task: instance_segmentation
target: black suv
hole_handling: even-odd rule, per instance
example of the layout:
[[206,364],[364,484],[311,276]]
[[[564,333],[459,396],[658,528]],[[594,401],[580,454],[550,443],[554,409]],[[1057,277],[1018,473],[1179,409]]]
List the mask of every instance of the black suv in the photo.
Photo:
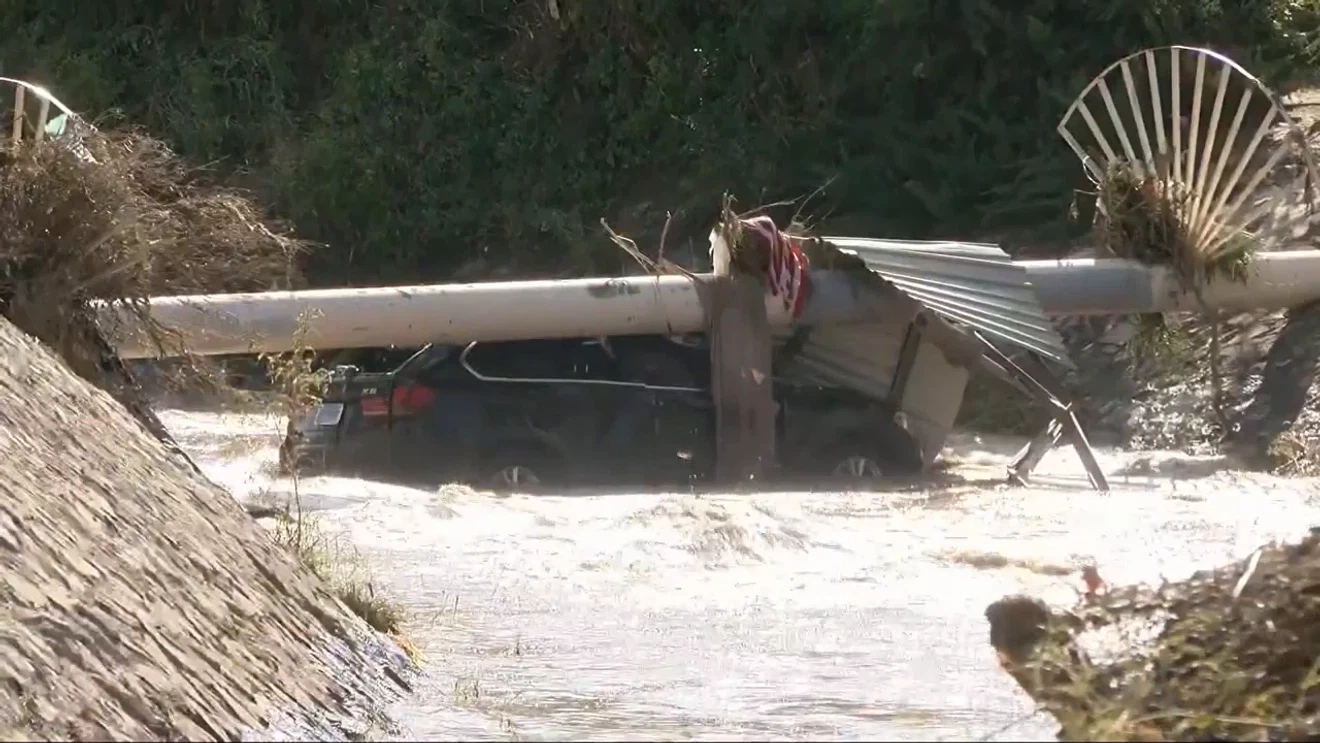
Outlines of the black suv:
[[[714,411],[709,392],[710,364],[705,335],[683,337],[643,336],[426,346],[400,361],[396,351],[375,359],[398,366],[385,373],[365,373],[357,365],[334,365],[322,403],[298,421],[291,421],[281,452],[281,464],[309,474],[330,473],[455,481],[496,488],[598,484],[671,484],[706,478],[714,469]],[[778,470],[788,476],[875,478],[883,474],[913,474],[921,469],[922,459],[917,441],[897,422],[893,408],[850,390],[794,384],[776,379]]]

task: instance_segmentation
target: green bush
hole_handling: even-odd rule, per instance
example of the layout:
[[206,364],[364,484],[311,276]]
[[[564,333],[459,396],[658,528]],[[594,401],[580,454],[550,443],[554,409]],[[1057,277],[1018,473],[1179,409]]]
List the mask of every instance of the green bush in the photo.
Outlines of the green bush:
[[1034,0],[709,0],[697,4],[668,0],[136,0],[58,3],[11,0],[0,5],[0,72],[45,83],[80,111],[99,112],[118,107],[126,120],[165,138],[193,161],[210,164],[256,190],[307,237],[326,243],[307,268],[320,283],[364,283],[445,277],[466,264],[527,274],[614,268],[617,253],[599,233],[599,217],[644,240],[656,239],[666,211],[678,212],[673,237],[702,239],[726,189],[753,203],[798,197],[830,184],[809,208],[836,229],[871,235],[1056,237],[1064,233],[1072,189],[1083,184],[1079,167],[1053,131],[1068,100],[1102,67],[1129,51],[1169,42],[1213,45],[1273,82],[1310,74],[1320,56],[1318,0]]

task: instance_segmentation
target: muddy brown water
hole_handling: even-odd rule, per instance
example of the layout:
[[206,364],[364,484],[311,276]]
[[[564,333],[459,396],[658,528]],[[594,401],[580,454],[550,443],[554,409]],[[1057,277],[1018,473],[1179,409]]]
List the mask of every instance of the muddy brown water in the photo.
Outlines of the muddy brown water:
[[[1164,453],[1100,452],[1115,492],[1091,493],[1071,451],[1057,450],[1046,459],[1032,489],[1016,489],[997,484],[1016,441],[958,436],[949,450],[969,483],[914,493],[795,492],[697,496],[685,493],[502,497],[447,485],[424,491],[353,479],[317,478],[299,483],[303,503],[370,573],[377,587],[401,598],[411,612],[410,632],[428,659],[420,691],[393,709],[400,722],[417,738],[492,740],[747,739],[1050,740],[1054,727],[995,664],[982,614],[986,604],[1008,592],[1026,591],[1060,604],[1076,601],[1078,564],[1093,559],[1110,582],[1157,581],[1242,557],[1261,542],[1298,536],[1320,517],[1315,480],[1285,479],[1228,470],[1221,460]],[[171,412],[164,419],[204,468],[243,497],[292,485],[271,477],[281,422],[273,417]]]

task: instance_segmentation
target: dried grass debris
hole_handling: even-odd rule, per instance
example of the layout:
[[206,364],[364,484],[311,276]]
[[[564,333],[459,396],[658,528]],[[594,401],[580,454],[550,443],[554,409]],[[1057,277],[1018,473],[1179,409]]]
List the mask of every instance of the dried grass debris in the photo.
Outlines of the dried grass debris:
[[1315,530],[1296,544],[1267,544],[1240,562],[1157,587],[1118,587],[1072,611],[1051,611],[1038,602],[1020,596],[1003,599],[986,610],[992,640],[1003,666],[1034,699],[1061,723],[1060,740],[1246,740],[1269,741],[1313,740],[1320,737],[1320,530]]
[[[204,172],[190,167],[160,141],[134,131],[102,132],[74,117],[55,137],[0,141],[0,314],[53,349],[78,375],[108,390],[159,437],[164,431],[107,340],[117,329],[103,325],[114,313],[103,311],[102,304],[124,309],[154,346],[167,354],[188,356],[176,337],[151,319],[147,302],[151,296],[288,288],[301,284],[296,260],[307,244],[283,234],[243,192],[211,183]],[[189,385],[208,378],[205,364],[194,358],[181,367]]]

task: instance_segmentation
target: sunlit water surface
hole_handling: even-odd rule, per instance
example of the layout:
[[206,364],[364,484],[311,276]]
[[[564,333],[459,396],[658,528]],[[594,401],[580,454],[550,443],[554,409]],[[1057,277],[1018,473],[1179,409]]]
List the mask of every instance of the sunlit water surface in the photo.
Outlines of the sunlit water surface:
[[[1218,461],[1165,453],[1100,452],[1115,491],[1103,496],[1089,491],[1073,452],[1062,448],[1046,458],[1030,490],[1001,486],[1004,463],[1018,442],[959,436],[949,448],[966,483],[914,493],[795,492],[697,496],[681,493],[502,497],[454,486],[414,489],[347,478],[314,478],[298,483],[302,503],[370,575],[377,588],[401,599],[410,611],[409,633],[426,657],[425,676],[417,692],[394,712],[421,739],[787,739],[1012,740],[1051,739],[1054,727],[996,665],[982,611],[1005,593],[1028,592],[1059,604],[1076,601],[1078,564],[1093,559],[1110,582],[1155,581],[1239,558],[1264,541],[1297,536],[1317,520],[1315,482],[1228,471]],[[165,422],[211,475],[243,497],[293,490],[290,480],[272,478],[282,421],[274,417],[168,411]]]

